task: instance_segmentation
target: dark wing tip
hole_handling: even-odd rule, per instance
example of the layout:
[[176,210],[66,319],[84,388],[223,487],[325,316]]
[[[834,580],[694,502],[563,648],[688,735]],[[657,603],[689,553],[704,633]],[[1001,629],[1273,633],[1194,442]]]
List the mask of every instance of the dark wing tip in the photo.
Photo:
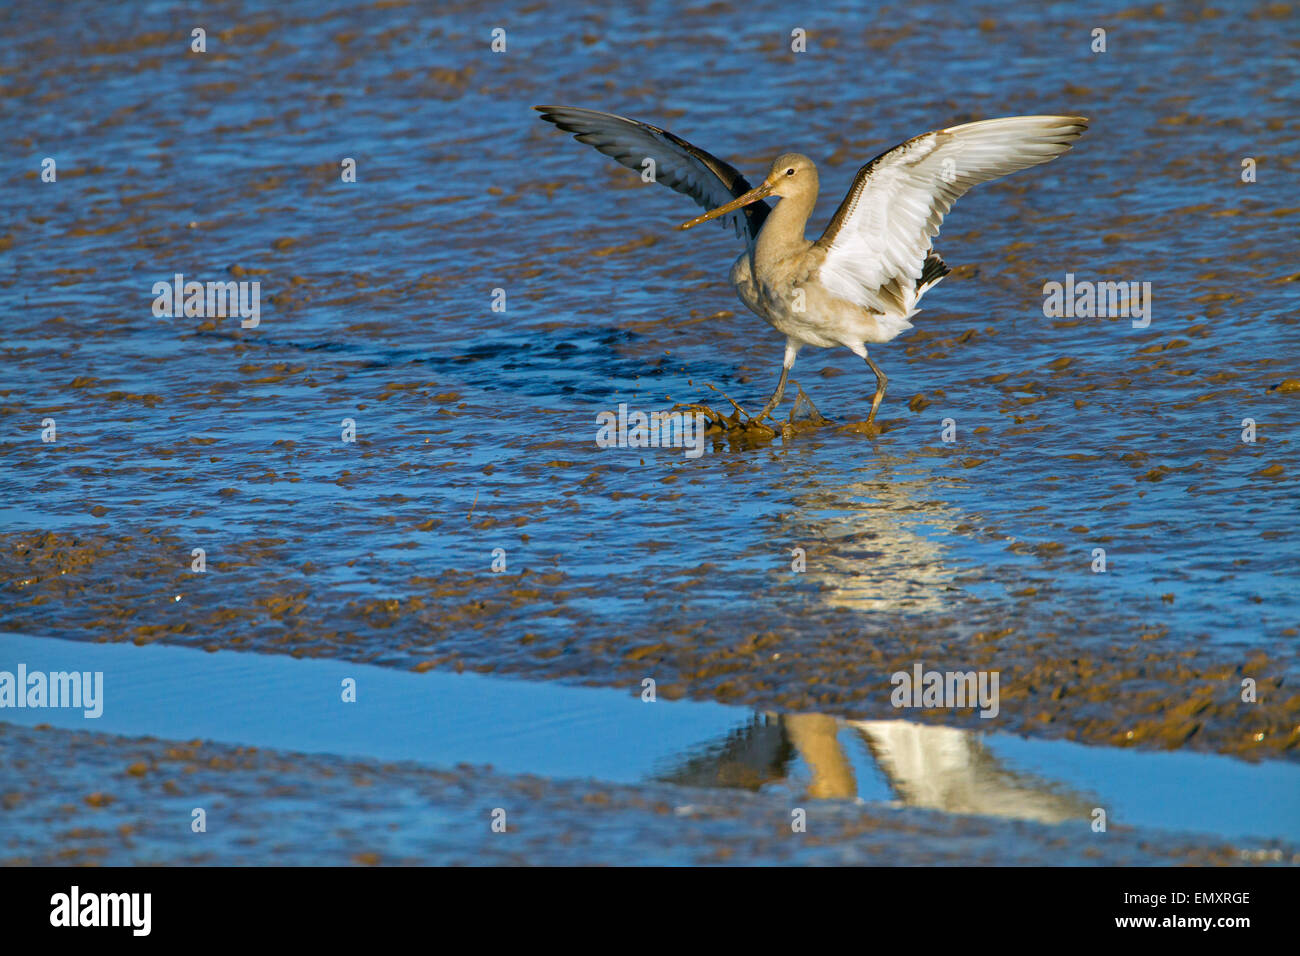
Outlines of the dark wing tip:
[[[531,108],[541,114],[540,118],[548,122],[553,123],[558,126],[562,123],[561,115],[567,112],[572,112],[575,108],[553,105],[536,105]],[[579,109],[578,112],[584,112]]]

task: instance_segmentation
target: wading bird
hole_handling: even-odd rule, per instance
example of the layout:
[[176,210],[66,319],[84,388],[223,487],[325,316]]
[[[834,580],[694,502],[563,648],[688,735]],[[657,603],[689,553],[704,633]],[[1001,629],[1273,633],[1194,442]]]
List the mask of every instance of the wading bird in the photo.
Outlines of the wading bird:
[[[707,212],[679,226],[684,229],[718,218],[746,240],[747,248],[733,264],[729,277],[744,305],[786,336],[785,358],[776,391],[753,421],[760,422],[780,404],[795,357],[802,346],[846,347],[866,361],[877,377],[867,424],[873,424],[888,382],[868,353],[866,344],[886,343],[908,329],[922,295],[951,271],[931,248],[945,215],[957,199],[975,185],[1051,160],[1067,150],[1088,126],[1086,117],[1068,115],[1018,116],[981,121],[925,133],[888,150],[862,167],[822,236],[814,242],[805,237],[806,224],[818,197],[819,179],[814,161],[796,152],[779,155],[760,184],[753,188],[733,166],[661,128],[608,113],[563,106],[536,106],[543,118],[630,168],[641,171],[652,167],[655,180],[693,198]],[[765,201],[769,196],[783,199],[773,208]]]

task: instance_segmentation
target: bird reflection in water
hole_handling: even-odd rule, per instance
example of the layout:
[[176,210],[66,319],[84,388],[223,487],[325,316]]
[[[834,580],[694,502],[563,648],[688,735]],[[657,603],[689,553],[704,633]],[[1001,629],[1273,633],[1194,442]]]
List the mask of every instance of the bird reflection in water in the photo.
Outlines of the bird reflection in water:
[[857,799],[861,790],[850,751],[856,745],[884,776],[896,801],[903,806],[940,810],[948,813],[979,815],[1053,823],[1089,819],[1097,799],[1011,768],[985,747],[980,733],[901,720],[848,721],[821,714],[766,714],[754,716],[753,721],[656,778],[677,785],[758,790],[786,787],[809,799]]

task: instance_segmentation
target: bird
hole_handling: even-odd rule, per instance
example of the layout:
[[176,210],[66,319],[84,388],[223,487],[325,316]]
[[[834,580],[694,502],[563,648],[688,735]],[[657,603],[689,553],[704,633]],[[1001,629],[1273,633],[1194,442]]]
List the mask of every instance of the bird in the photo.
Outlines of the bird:
[[911,328],[922,296],[951,272],[932,244],[954,202],[974,186],[1050,160],[1066,152],[1088,127],[1089,119],[1078,115],[1025,115],[982,120],[926,132],[890,148],[861,167],[822,235],[815,242],[804,235],[819,193],[819,174],[813,160],[793,151],[776,156],[759,185],[753,187],[734,166],[660,127],[611,113],[576,107],[534,106],[544,119],[632,170],[653,172],[654,180],[692,198],[706,212],[678,226],[682,231],[716,218],[747,244],[728,275],[742,302],[787,339],[776,391],[752,422],[761,423],[782,401],[791,368],[802,347],[847,348],[866,362],[877,379],[866,424],[872,430],[889,381],[866,347],[886,343]]

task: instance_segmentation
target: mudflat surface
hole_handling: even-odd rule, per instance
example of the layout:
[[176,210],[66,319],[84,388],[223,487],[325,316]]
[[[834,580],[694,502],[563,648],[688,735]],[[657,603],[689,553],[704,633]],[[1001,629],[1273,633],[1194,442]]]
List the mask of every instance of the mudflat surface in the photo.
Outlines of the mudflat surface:
[[[672,12],[290,2],[268,9],[230,1],[204,16],[162,9],[143,26],[127,6],[66,3],[0,12],[0,69],[9,211],[0,230],[0,629],[87,641],[160,642],[634,688],[653,677],[661,694],[860,719],[891,719],[890,674],[913,667],[1000,672],[1001,712],[991,723],[968,711],[909,711],[908,719],[1108,746],[1203,750],[1251,760],[1296,760],[1300,749],[1300,544],[1300,339],[1294,4],[1096,4],[1087,13],[978,4],[830,6],[795,24],[781,4],[678,4]],[[769,439],[711,434],[706,451],[598,448],[596,416],[623,403],[649,412],[685,402],[761,404],[775,383],[783,343],[725,284],[738,241],[713,227],[674,232],[697,208],[539,121],[529,106],[550,101],[606,109],[659,124],[759,176],[778,151],[807,152],[822,169],[815,236],[864,161],[923,130],[1003,114],[1078,111],[1093,124],[1070,154],[963,197],[935,245],[955,271],[928,295],[913,330],[871,353],[890,376],[880,436],[861,434],[873,378],[852,354],[804,349],[793,375],[833,425]],[[243,330],[236,318],[155,318],[152,286],[175,276],[261,282],[261,325]],[[1065,278],[1151,283],[1151,319],[1044,317],[1042,287]],[[208,53],[189,52],[193,27],[207,28]],[[789,52],[792,28],[808,30],[808,53]],[[665,819],[629,808],[629,829]],[[1096,26],[1108,29],[1107,53],[1089,50]],[[357,160],[357,183],[339,181],[343,158]],[[45,156],[57,158],[58,182],[40,180]],[[490,52],[494,27],[507,30],[507,52]],[[1257,160],[1257,182],[1240,180],[1245,157]]]
[[[205,744],[123,739],[94,734],[0,726],[0,765],[5,770],[0,802],[8,826],[0,850],[0,864],[68,865],[205,864],[337,865],[342,864],[538,865],[753,864],[821,865],[1032,864],[1046,860],[1077,865],[1217,865],[1295,862],[1291,849],[1248,849],[1163,834],[1153,839],[1123,827],[1081,838],[1086,822],[1064,826],[964,817],[831,801],[806,803],[807,832],[793,833],[789,803],[765,795],[662,785],[624,787],[521,776],[503,777],[473,766],[441,770],[278,753]],[[204,810],[206,832],[194,832],[195,808]],[[505,832],[493,832],[494,811],[504,811]]]

